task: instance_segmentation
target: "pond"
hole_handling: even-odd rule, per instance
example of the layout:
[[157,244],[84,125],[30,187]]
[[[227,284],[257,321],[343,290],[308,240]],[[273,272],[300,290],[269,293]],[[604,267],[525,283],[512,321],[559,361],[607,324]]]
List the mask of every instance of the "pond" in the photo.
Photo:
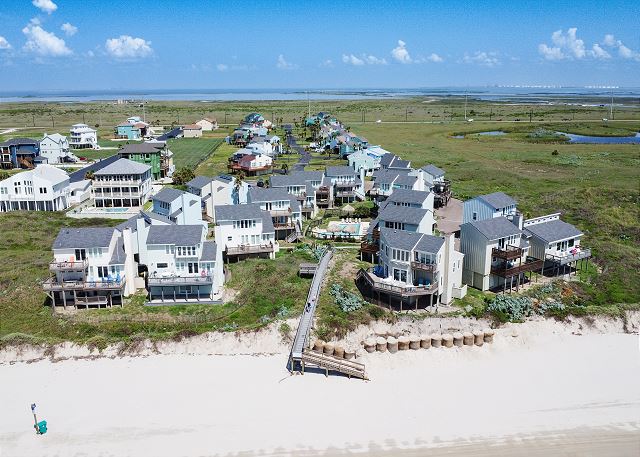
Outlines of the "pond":
[[468,136],[480,135],[483,136],[500,136],[508,134],[504,131],[500,131],[496,130],[497,131],[491,131],[481,132],[471,133],[464,135],[454,135],[450,138],[459,139],[463,139]]
[[569,143],[580,143],[603,144],[640,144],[640,131],[633,136],[628,136],[616,137],[610,136],[606,137],[600,136],[593,136],[572,134],[563,132],[555,132],[569,138]]

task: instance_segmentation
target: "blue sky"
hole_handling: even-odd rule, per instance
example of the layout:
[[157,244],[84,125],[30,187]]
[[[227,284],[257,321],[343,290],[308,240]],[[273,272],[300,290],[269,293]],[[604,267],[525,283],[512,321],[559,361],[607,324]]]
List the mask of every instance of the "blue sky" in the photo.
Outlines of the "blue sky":
[[264,1],[260,2],[148,0],[125,1],[49,0],[0,0],[0,86],[4,90],[24,90],[204,88],[325,88],[471,86],[494,84],[550,85],[597,85],[640,86],[640,1],[511,1],[507,2],[381,1]]

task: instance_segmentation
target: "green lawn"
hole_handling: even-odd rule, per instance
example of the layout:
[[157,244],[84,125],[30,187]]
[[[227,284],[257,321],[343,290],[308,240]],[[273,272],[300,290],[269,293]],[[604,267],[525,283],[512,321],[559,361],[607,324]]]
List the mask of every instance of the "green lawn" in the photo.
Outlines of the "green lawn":
[[211,177],[228,172],[227,166],[229,157],[238,149],[236,146],[230,145],[223,141],[217,146],[214,152],[198,165],[195,171],[196,175],[202,175]]
[[223,143],[223,139],[217,138],[179,138],[168,140],[168,147],[174,154],[173,158],[176,169],[185,167],[194,169],[205,160]]

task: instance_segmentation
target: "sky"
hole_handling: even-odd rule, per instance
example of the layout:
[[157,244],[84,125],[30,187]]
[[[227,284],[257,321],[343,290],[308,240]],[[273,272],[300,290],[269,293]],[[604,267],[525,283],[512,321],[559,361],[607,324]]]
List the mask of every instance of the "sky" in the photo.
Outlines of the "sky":
[[144,89],[401,88],[504,85],[603,86],[640,87],[640,1],[471,1],[316,1],[229,1],[127,0],[0,0],[0,89],[6,91],[51,90]]

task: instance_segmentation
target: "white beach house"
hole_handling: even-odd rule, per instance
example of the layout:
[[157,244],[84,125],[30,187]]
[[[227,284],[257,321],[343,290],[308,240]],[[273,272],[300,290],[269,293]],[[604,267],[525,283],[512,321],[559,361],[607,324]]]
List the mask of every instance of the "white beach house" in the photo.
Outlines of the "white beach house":
[[151,166],[138,163],[127,159],[121,158],[95,172],[92,182],[92,194],[96,207],[135,207],[144,205],[148,198],[151,188]]
[[91,128],[86,124],[79,123],[81,124],[75,124],[70,128],[69,144],[72,149],[94,148],[98,145],[97,138],[97,131]]
[[248,204],[236,205],[221,205],[215,207],[215,241],[224,253],[228,261],[232,259],[240,259],[250,257],[260,257],[275,258],[275,254],[279,251],[279,245],[276,239],[274,227],[271,214],[267,211],[262,210],[258,204]]
[[62,170],[50,165],[43,164],[34,169],[14,174],[0,182],[0,212],[24,210],[31,211],[61,211],[66,209],[74,202],[71,193],[69,176]]

